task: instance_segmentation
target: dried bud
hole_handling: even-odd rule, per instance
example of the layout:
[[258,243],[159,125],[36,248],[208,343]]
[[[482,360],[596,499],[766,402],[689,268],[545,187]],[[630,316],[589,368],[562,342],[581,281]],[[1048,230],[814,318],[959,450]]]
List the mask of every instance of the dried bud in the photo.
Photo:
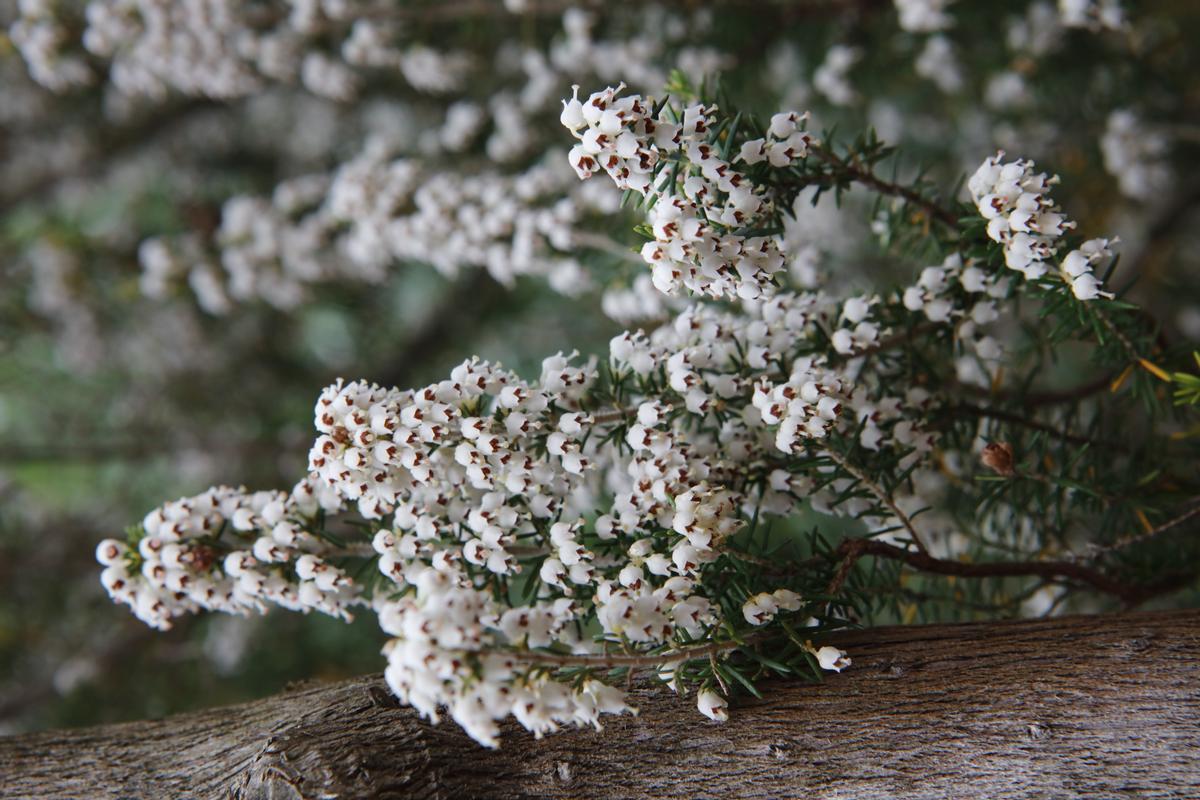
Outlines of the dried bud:
[[1007,477],[1014,475],[1014,459],[1012,446],[1006,442],[993,442],[985,446],[980,457],[981,462],[998,474]]
[[219,553],[214,548],[204,545],[196,545],[190,548],[187,558],[188,562],[197,572],[207,572],[217,560]]

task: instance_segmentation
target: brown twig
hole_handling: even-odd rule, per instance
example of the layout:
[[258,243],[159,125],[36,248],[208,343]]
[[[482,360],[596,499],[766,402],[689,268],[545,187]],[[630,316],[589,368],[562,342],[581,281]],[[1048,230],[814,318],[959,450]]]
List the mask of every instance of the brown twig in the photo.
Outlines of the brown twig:
[[636,414],[636,409],[613,409],[591,415],[593,424],[598,425],[625,421]]
[[[856,547],[848,547],[840,561],[838,567],[826,588],[825,594],[833,596],[841,589],[861,554]],[[850,541],[868,541],[855,539]],[[839,547],[839,551],[843,548]]]
[[[1095,551],[1095,556],[1124,549],[1128,547],[1151,539],[1183,523],[1200,515],[1200,501],[1195,506],[1173,518],[1149,530],[1127,535],[1107,546],[1099,548]],[[1194,498],[1193,502],[1200,500],[1200,498]]]
[[935,558],[924,552],[915,552],[876,540],[858,538],[844,541],[835,552],[850,565],[839,567],[839,571],[848,571],[859,558],[868,555],[900,561],[919,571],[935,574],[974,578],[997,577],[1026,577],[1037,576],[1047,579],[1068,579],[1084,584],[1100,592],[1114,596],[1130,607],[1138,605],[1153,597],[1186,585],[1195,579],[1195,573],[1183,573],[1171,575],[1156,583],[1137,585],[1127,584],[1081,564],[1067,561],[988,562],[975,563]]
[[831,459],[869,489],[885,505],[907,530],[919,551],[924,554],[929,554],[927,549],[911,520],[896,504],[889,493],[881,486],[872,480],[862,471],[853,465],[843,456],[831,449],[825,452]]
[[815,144],[809,151],[815,156],[860,184],[886,195],[898,197],[913,205],[922,208],[932,217],[952,228],[958,228],[958,217],[954,212],[908,187],[882,180],[872,172],[854,163],[849,162],[839,157],[831,151]]

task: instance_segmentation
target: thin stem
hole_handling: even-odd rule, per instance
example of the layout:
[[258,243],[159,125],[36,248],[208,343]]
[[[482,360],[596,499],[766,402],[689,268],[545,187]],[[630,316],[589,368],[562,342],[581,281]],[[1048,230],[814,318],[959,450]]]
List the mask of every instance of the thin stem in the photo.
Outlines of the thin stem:
[[849,574],[860,555],[853,549],[849,549],[839,563],[838,567],[833,576],[825,591],[825,595],[836,595],[844,584]]
[[613,409],[613,410],[592,414],[593,421],[592,424],[599,425],[617,422],[623,422],[636,413],[636,409]]
[[[1124,335],[1114,323],[1106,312],[1099,308],[1093,308],[1094,313],[1102,324],[1121,344],[1130,358],[1131,363],[1137,364],[1142,361],[1143,356],[1128,337]],[[1065,276],[1063,280],[1067,280]]]
[[769,559],[759,557],[743,551],[725,547],[720,552],[742,561],[760,566],[774,569],[779,567],[779,563]]
[[839,157],[831,151],[816,144],[809,148],[812,154],[851,179],[880,193],[901,198],[907,202],[923,209],[932,217],[953,228],[958,228],[958,219],[955,213],[908,187],[883,180],[870,171]]
[[[1128,535],[1105,547],[1099,548],[1094,552],[1096,556],[1111,552],[1122,550],[1128,547],[1151,539],[1183,523],[1200,515],[1200,502],[1195,506],[1179,515],[1155,527],[1150,530]],[[1200,498],[1193,498],[1193,502],[1198,502]]]
[[825,452],[831,459],[860,482],[871,490],[876,496],[892,513],[908,531],[915,545],[921,553],[928,555],[928,551],[920,536],[917,532],[911,520],[896,504],[889,493],[881,486],[872,480],[862,471],[853,465],[842,455],[831,449]]
[[359,543],[351,543],[338,547],[332,547],[319,553],[322,558],[373,558],[378,555],[371,542],[361,542]]

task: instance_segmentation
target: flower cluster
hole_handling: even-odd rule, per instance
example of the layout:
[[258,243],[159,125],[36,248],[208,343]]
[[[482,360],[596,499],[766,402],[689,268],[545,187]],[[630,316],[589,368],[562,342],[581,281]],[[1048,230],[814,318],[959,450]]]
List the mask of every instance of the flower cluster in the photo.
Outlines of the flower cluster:
[[[137,419],[131,451],[166,450],[191,480],[215,481],[229,456],[256,475],[271,455],[249,427],[205,441],[187,428],[230,406],[212,400],[253,355],[255,379],[238,383],[238,416],[271,407],[270,440],[286,441],[279,387],[355,354],[382,359],[372,342],[425,343],[408,319],[358,313],[369,286],[400,278],[405,309],[446,284],[397,274],[415,262],[463,283],[415,323],[436,334],[456,314],[473,330],[507,309],[486,275],[546,308],[540,284],[572,296],[603,291],[602,310],[626,328],[595,361],[559,354],[526,374],[472,358],[432,385],[406,390],[341,379],[320,395],[307,478],[290,493],[219,487],[163,506],[97,552],[108,591],[156,628],[201,609],[252,615],[273,606],[345,617],[369,607],[380,619],[391,691],[431,719],[448,716],[489,746],[508,716],[538,735],[631,710],[619,687],[631,672],[657,676],[714,721],[728,718],[736,691],[770,670],[794,674],[847,667],[848,655],[820,641],[828,631],[882,613],[900,619],[1025,608],[1033,582],[1006,575],[987,592],[904,578],[936,558],[945,572],[1018,553],[1045,568],[1088,532],[1101,536],[1134,520],[1165,520],[1169,481],[1133,486],[1154,447],[1116,448],[1125,431],[1103,428],[1135,399],[1154,404],[1146,375],[1175,368],[1127,303],[1069,303],[1103,296],[1112,240],[1079,238],[1031,163],[989,159],[970,186],[992,240],[944,193],[958,168],[1002,147],[1062,161],[1088,187],[1095,142],[1060,134],[1073,123],[1108,119],[1098,148],[1120,194],[1171,210],[1170,161],[1186,164],[1187,147],[1169,147],[1171,83],[1182,80],[1188,19],[1124,18],[1119,0],[1039,0],[1011,5],[897,0],[851,32],[836,3],[806,10],[802,37],[786,4],[763,4],[755,48],[732,46],[739,9],[727,4],[573,8],[528,0],[410,4],[352,0],[238,3],[225,0],[9,0],[0,11],[15,57],[0,59],[1,239],[21,251],[13,261],[26,301],[11,323],[35,337],[5,359],[136,380],[95,430]],[[917,177],[873,134],[811,136],[850,108],[894,144],[955,155]],[[1096,332],[1095,381],[1061,387],[1043,355],[1076,353]],[[784,108],[814,113],[733,113],[742,86]],[[1149,207],[1115,221],[1138,244],[1155,219]],[[167,296],[186,282],[205,313],[238,315],[221,325]],[[0,424],[16,434],[28,401],[4,399]],[[1157,88],[1136,113],[1103,106],[1135,97],[1139,81]],[[35,320],[48,322],[60,356],[45,365]],[[143,293],[163,302],[128,296],[128,262],[138,253]],[[571,98],[558,108],[571,84],[617,87]],[[908,63],[943,94],[914,87]],[[498,346],[527,364],[527,342]],[[487,302],[460,303],[483,283]],[[1036,81],[1064,59],[1077,67]],[[1111,372],[1113,393],[1091,391]],[[674,104],[647,99],[667,86]],[[1030,305],[1054,324],[1031,324]],[[1195,329],[1195,314],[1169,320]],[[587,342],[591,324],[569,330]]]
[[[387,679],[395,694],[432,720],[446,713],[483,744],[496,745],[500,721],[510,715],[538,736],[566,725],[599,725],[600,714],[631,711],[623,693],[602,681],[604,669],[648,666],[676,690],[696,686],[699,711],[718,721],[728,714],[721,670],[757,638],[820,611],[802,577],[779,573],[737,544],[748,525],[805,508],[862,522],[871,534],[901,549],[950,540],[953,524],[933,514],[912,522],[953,467],[933,466],[937,427],[926,423],[939,402],[921,386],[894,384],[911,366],[887,353],[897,319],[952,328],[959,380],[985,383],[1004,351],[988,331],[1011,282],[956,254],[922,270],[914,285],[883,295],[779,291],[772,276],[786,266],[784,236],[753,230],[777,217],[761,176],[793,167],[815,147],[799,113],[776,114],[759,137],[720,141],[718,111],[709,105],[657,106],[617,87],[563,103],[562,120],[579,141],[569,160],[582,178],[599,171],[646,200],[652,284],[666,293],[682,288],[735,303],[694,302],[651,331],[628,331],[612,339],[606,364],[560,353],[545,359],[535,381],[478,358],[464,361],[444,380],[410,391],[339,379],[317,398],[309,477],[290,495],[219,488],[148,515],[133,545],[105,542],[99,554],[111,593],[153,625],[201,608],[244,613],[275,605],[341,615],[369,601],[389,637]],[[575,245],[575,234],[553,214],[499,219],[512,185],[451,185],[420,175],[413,163],[377,152],[330,178],[303,179],[273,200],[275,209],[327,216],[351,262],[417,256],[415,241],[438,239],[476,255],[526,223],[563,251]],[[1049,271],[1070,225],[1047,196],[1051,180],[1024,161],[1005,165],[997,157],[981,167],[969,186],[994,238],[1006,246],[1008,266],[1034,280]],[[222,221],[228,255],[280,260],[287,228],[249,206]],[[370,547],[333,548],[316,509],[353,511],[370,531]],[[1109,243],[1093,239],[1062,257],[1058,268],[1080,297]],[[348,578],[345,560],[370,557],[381,577],[368,593]],[[844,455],[848,447],[863,464],[885,463],[908,478],[888,489]],[[850,664],[844,652],[802,643],[820,669],[840,670]],[[554,167],[535,166],[526,175],[533,186]]]
[[800,609],[802,605],[802,598],[794,592],[786,589],[781,589],[770,593],[763,592],[753,596],[744,603],[742,611],[746,621],[753,625],[759,626],[764,625],[771,621],[780,611],[795,611]]
[[786,453],[794,453],[810,439],[826,437],[839,416],[849,393],[849,382],[834,372],[823,368],[822,364],[809,356],[794,361],[787,383],[774,383],[766,378],[760,378],[755,385],[754,405],[765,424],[779,425],[775,443],[779,450]]
[[[717,108],[696,103],[680,110],[665,105],[655,113],[653,102],[639,95],[620,96],[624,85],[592,93],[585,101],[578,100],[578,86],[570,100],[564,100],[561,121],[580,141],[570,152],[570,162],[582,180],[601,171],[607,173],[618,187],[647,197],[648,221],[655,239],[642,247],[642,258],[651,265],[654,285],[668,295],[684,289],[713,297],[757,298],[773,290],[773,278],[785,265],[776,237],[738,233],[759,227],[771,212],[770,204],[710,139],[710,118]],[[805,117],[794,112],[773,116],[768,137],[745,142],[737,158],[749,165],[767,160],[777,168],[807,157],[813,139],[799,128]]]
[[680,303],[678,299],[669,297],[656,290],[651,275],[639,271],[628,286],[611,284],[605,288],[601,300],[601,307],[605,316],[627,327],[665,319],[672,308],[678,310]]
[[[381,571],[395,583],[402,595],[381,605],[381,626],[396,637],[388,646],[388,681],[400,697],[434,719],[442,706],[480,742],[495,744],[496,720],[510,714],[539,734],[564,723],[595,723],[597,713],[628,710],[619,692],[594,681],[577,691],[529,670],[537,654],[512,651],[561,645],[586,656],[596,645],[579,639],[577,621],[592,614],[612,640],[658,644],[671,641],[677,627],[700,638],[715,621],[710,604],[690,579],[699,565],[684,559],[654,559],[654,539],[636,535],[640,528],[671,524],[689,540],[714,544],[734,509],[729,500],[698,487],[679,493],[673,515],[666,491],[650,505],[618,496],[613,515],[601,519],[590,532],[577,515],[587,492],[584,478],[604,450],[584,443],[599,436],[596,418],[575,409],[597,376],[591,366],[573,367],[561,356],[545,360],[541,381],[531,385],[487,362],[467,361],[447,381],[410,393],[354,383],[330,386],[316,406],[319,436],[309,460],[315,474],[368,518],[391,514],[394,526],[375,536]],[[516,576],[531,550],[539,560],[540,602],[505,606],[481,588],[488,576]],[[581,588],[592,598],[592,607],[572,600]],[[622,544],[622,528],[629,528],[633,539]]]
[[[37,81],[58,92],[94,79],[85,58],[108,60],[107,76],[123,95],[162,98],[170,91],[220,98],[246,97],[271,83],[299,84],[316,94],[341,102],[354,98],[365,75],[384,69],[398,71],[414,89],[431,92],[448,92],[460,87],[471,62],[463,53],[438,51],[420,43],[403,43],[395,25],[364,18],[354,4],[321,1],[294,5],[290,13],[220,0],[163,4],[136,0],[92,0],[83,5],[81,19],[74,19],[46,2],[21,3],[23,15],[13,26],[13,36]],[[67,32],[75,27],[83,30],[76,40]]]
[[357,588],[341,570],[324,559],[332,548],[308,530],[311,518],[321,511],[339,511],[341,502],[317,484],[304,479],[290,493],[216,487],[201,494],[165,504],[148,514],[128,542],[106,539],[97,547],[97,559],[105,568],[100,579],[113,600],[130,606],[136,615],[147,624],[160,629],[171,628],[172,618],[202,609],[236,614],[261,613],[271,604],[298,611],[316,610],[349,620],[349,609],[360,602]]
[[469,270],[484,269],[506,286],[522,275],[538,275],[563,294],[576,294],[588,286],[588,278],[570,251],[575,240],[578,220],[587,213],[612,208],[615,196],[604,197],[576,185],[558,160],[546,161],[515,174],[486,171],[475,174],[422,169],[415,160],[391,157],[389,147],[379,139],[369,141],[363,152],[330,174],[314,174],[279,183],[271,199],[239,194],[225,203],[220,226],[209,248],[195,234],[149,239],[140,248],[143,292],[158,297],[185,276],[203,307],[211,313],[228,313],[236,302],[260,300],[286,310],[301,304],[312,285],[336,280],[377,283],[386,278],[393,263],[427,263],[449,278]]
[[842,307],[839,324],[852,327],[839,327],[829,336],[834,350],[843,355],[858,354],[878,344],[881,331],[879,325],[868,318],[872,305],[877,302],[877,298],[859,296],[847,298]]
[[[968,188],[981,215],[988,221],[987,232],[991,239],[1003,245],[1006,265],[1024,275],[1027,280],[1039,279],[1052,269],[1064,234],[1075,227],[1075,223],[1068,220],[1048,194],[1058,179],[1034,171],[1033,162],[1026,160],[1003,162],[1001,153],[986,160],[968,181]],[[1078,299],[1087,300],[1106,295],[1091,268],[1106,251],[1104,239],[1089,243],[1088,252],[1070,260],[1062,259],[1060,275]]]
[[54,15],[54,4],[45,0],[27,0],[19,4],[21,16],[12,22],[8,32],[12,43],[18,50],[28,66],[30,76],[38,83],[54,91],[66,91],[89,83],[93,78],[93,74],[85,58],[80,55],[68,53],[69,35],[67,29]]
[[1098,297],[1112,297],[1111,293],[1101,291],[1100,284],[1093,271],[1098,266],[1111,260],[1113,253],[1109,246],[1117,240],[1098,238],[1084,241],[1078,249],[1068,252],[1061,261],[1061,269],[1065,279],[1070,281],[1075,296],[1082,300],[1089,300]]
[[[506,286],[520,276],[539,276],[564,295],[577,295],[592,284],[574,254],[594,247],[581,223],[589,214],[615,212],[620,196],[597,182],[577,185],[556,153],[530,164],[528,156],[548,148],[539,137],[539,121],[555,106],[559,89],[569,75],[610,73],[615,62],[637,85],[660,86],[668,77],[662,62],[670,48],[689,73],[700,76],[726,62],[711,48],[686,46],[687,31],[703,26],[702,20],[652,14],[643,34],[632,40],[599,38],[594,31],[595,17],[575,8],[563,14],[563,34],[544,49],[525,47],[497,58],[496,66],[508,82],[526,82],[520,91],[505,89],[493,94],[485,105],[464,99],[447,105],[441,125],[429,127],[418,137],[405,137],[386,127],[369,135],[358,153],[328,172],[307,174],[281,181],[270,196],[237,195],[224,202],[220,226],[210,239],[193,232],[147,240],[140,252],[145,293],[160,299],[183,281],[190,285],[205,311],[224,315],[241,302],[260,300],[287,310],[309,300],[313,284],[341,281],[377,283],[387,277],[396,262],[427,263],[449,278],[471,269],[484,269]],[[488,159],[499,164],[523,164],[521,170],[480,169],[460,156],[481,137]],[[377,40],[379,25],[359,18],[349,33],[354,42],[366,43],[369,28]],[[630,314],[614,308],[618,319],[642,319],[662,314],[661,309]],[[395,112],[418,119],[424,111],[402,103]],[[436,157],[453,155],[452,163],[441,167],[431,165]],[[326,57],[312,74],[331,75]],[[367,59],[375,67],[392,61]]]
[[954,26],[954,18],[946,11],[954,0],[895,0],[900,27],[904,30],[916,34],[926,34],[924,45],[914,61],[914,69],[917,74],[931,81],[943,92],[950,94],[958,93],[964,86],[964,76],[955,47],[948,36],[943,33]]
[[[615,651],[665,669],[672,687],[687,663],[737,649],[722,631],[740,617],[754,629],[807,609],[803,595],[769,574],[753,580],[758,589],[739,598],[740,616],[729,621],[717,581],[723,559],[742,558],[730,545],[752,516],[790,514],[804,501],[828,512],[888,521],[861,498],[844,499],[855,480],[791,471],[786,459],[809,448],[818,455],[829,436],[856,430],[871,449],[895,447],[911,466],[931,450],[932,438],[901,411],[921,399],[894,400],[834,369],[821,357],[800,355],[836,315],[842,303],[818,294],[779,293],[736,311],[694,304],[652,333],[628,332],[613,339],[605,380],[595,365],[560,354],[544,360],[538,381],[526,381],[494,364],[472,359],[458,366],[446,380],[409,392],[342,380],[324,390],[314,409],[317,438],[308,457],[312,475],[291,494],[223,489],[165,506],[147,517],[136,555],[115,541],[101,546],[106,586],[153,625],[198,608],[243,612],[274,605],[340,614],[365,599],[336,561],[369,554],[332,548],[311,524],[319,505],[331,512],[350,506],[373,527],[372,551],[383,580],[370,601],[389,635],[387,680],[398,696],[435,720],[444,709],[481,743],[495,745],[499,720],[510,715],[538,735],[568,724],[598,724],[598,714],[629,711],[622,693],[592,677],[570,684],[555,677],[553,667],[604,665]],[[820,656],[821,667],[839,670],[845,662]],[[618,406],[596,407],[601,396]],[[688,657],[703,642],[703,656]]]
[[722,314],[704,306],[693,306],[649,335],[626,333],[612,340],[611,355],[618,366],[644,378],[663,368],[669,387],[689,414],[704,417],[723,411],[721,425],[701,439],[694,430],[681,440],[680,422],[696,421],[675,411],[674,431],[658,430],[672,414],[659,404],[639,407],[638,423],[629,428],[629,443],[658,455],[656,470],[673,451],[687,456],[698,450],[723,457],[686,464],[688,472],[711,481],[721,475],[727,483],[739,472],[733,465],[760,465],[767,477],[757,508],[772,514],[789,514],[800,497],[824,513],[858,516],[868,508],[855,502],[833,502],[851,482],[821,487],[814,476],[772,467],[779,455],[794,456],[809,448],[818,448],[836,429],[842,433],[859,428],[861,445],[871,450],[895,449],[906,452],[905,462],[912,466],[931,452],[934,437],[916,421],[928,403],[928,395],[914,389],[903,399],[892,397],[873,375],[852,379],[846,371],[835,369],[824,356],[796,355],[796,348],[822,337],[837,317],[840,302],[825,295],[781,293],[737,313]]
[[[710,679],[696,680],[696,663],[723,662],[742,645],[727,630],[758,636],[787,616],[813,613],[802,587],[747,560],[734,543],[751,518],[793,514],[803,503],[818,512],[861,520],[886,541],[913,546],[900,529],[918,532],[912,520],[939,484],[931,462],[936,436],[924,423],[935,401],[923,388],[892,392],[886,369],[862,369],[864,348],[885,346],[886,322],[907,311],[953,328],[981,360],[999,358],[999,346],[985,334],[1009,282],[953,255],[896,294],[834,297],[819,291],[771,293],[730,308],[695,302],[652,332],[626,331],[612,340],[606,369],[562,354],[547,358],[534,382],[477,358],[462,363],[443,381],[408,392],[360,382],[337,382],[322,393],[313,412],[318,435],[308,458],[312,476],[291,496],[220,489],[151,514],[135,550],[107,541],[99,552],[110,591],[154,625],[199,608],[247,612],[271,603],[338,614],[365,600],[337,562],[339,554],[311,526],[318,497],[329,512],[350,506],[372,529],[371,552],[382,578],[369,600],[389,636],[387,679],[396,695],[433,720],[445,712],[483,744],[496,745],[499,721],[510,715],[539,736],[564,725],[599,725],[599,714],[630,711],[622,692],[603,682],[598,670],[623,661],[656,668],[663,680],[682,690],[691,674],[699,710],[717,721],[727,717],[727,702]],[[897,487],[884,503],[863,470],[840,471],[832,446],[849,440],[912,476],[912,488]],[[778,117],[764,137],[746,146],[750,159],[792,136],[798,117]],[[806,648],[821,669],[840,670],[850,661],[837,647]],[[1103,246],[1088,244],[1063,259],[1068,273],[1101,257]],[[733,565],[753,576],[731,598],[720,577]],[[925,515],[920,535],[944,534],[945,521]],[[560,666],[580,670],[570,682],[556,672]]]
[[914,68],[917,74],[930,80],[942,91],[948,94],[958,93],[965,83],[961,66],[954,46],[949,39],[941,35],[935,35],[927,38],[924,46],[914,63]]
[[413,588],[403,597],[380,604],[379,611],[381,628],[394,637],[383,650],[389,661],[384,678],[397,697],[435,722],[443,706],[474,740],[491,747],[498,746],[498,720],[511,715],[538,737],[565,724],[600,726],[599,715],[633,711],[621,691],[591,678],[574,687],[530,670],[528,660],[495,649],[496,641],[540,647],[572,639],[574,614],[570,602],[513,607],[501,613],[490,593],[474,588],[466,575],[445,559],[410,571],[408,585]]
[[[501,547],[535,519],[549,519],[561,510],[563,501],[589,466],[578,437],[585,431],[586,419],[577,413],[560,414],[550,402],[571,403],[582,396],[596,376],[594,368],[572,366],[561,355],[544,360],[542,385],[534,387],[489,362],[468,361],[456,368],[449,380],[412,393],[358,383],[332,385],[320,397],[315,414],[319,436],[310,453],[310,469],[370,520],[394,512],[430,534],[464,521],[462,515],[486,494],[494,510],[510,499],[520,498],[527,514],[520,518],[498,512],[496,517],[484,507],[471,525],[494,541],[488,547]],[[448,505],[450,496],[461,496],[462,503]],[[463,410],[478,406],[477,415]],[[494,418],[493,411],[503,413],[503,419]]]
[[[564,101],[560,119],[578,141],[566,160],[582,180],[603,171],[645,209],[650,284],[664,294],[690,292],[727,303],[694,302],[657,327],[614,336],[605,364],[559,353],[544,360],[535,381],[478,358],[465,361],[441,381],[410,391],[339,379],[318,397],[308,477],[291,495],[220,488],[152,512],[128,544],[106,541],[98,554],[110,592],[154,626],[200,608],[246,613],[273,605],[340,615],[369,602],[387,635],[387,681],[397,696],[434,721],[445,712],[482,744],[497,745],[500,721],[510,716],[537,735],[632,710],[605,670],[646,666],[679,692],[695,686],[699,711],[717,721],[728,717],[724,673],[746,649],[778,630],[820,669],[839,671],[851,663],[841,650],[797,639],[790,623],[833,614],[812,576],[792,575],[741,547],[764,517],[788,516],[803,508],[852,520],[899,551],[949,542],[954,522],[933,514],[913,521],[956,468],[934,458],[940,427],[929,423],[940,402],[923,386],[896,380],[926,367],[891,353],[893,328],[907,321],[936,328],[964,384],[993,380],[1004,349],[988,331],[1012,290],[1008,274],[992,275],[958,253],[922,270],[913,285],[889,293],[841,294],[781,291],[774,276],[788,268],[785,228],[775,202],[796,202],[800,191],[779,178],[803,173],[814,150],[829,182],[857,180],[919,203],[873,175],[871,157],[849,163],[811,139],[804,114],[781,112],[751,138],[713,105],[656,103],[619,86]],[[521,174],[438,175],[375,145],[336,171],[283,183],[270,203],[243,198],[228,204],[219,232],[223,264],[239,294],[269,296],[255,281],[274,268],[300,285],[319,276],[317,253],[331,247],[358,270],[380,270],[391,259],[425,259],[451,275],[469,265],[508,280],[546,253],[556,260],[586,241],[574,227],[585,207],[565,193],[565,163],[534,164]],[[1083,300],[1101,294],[1091,270],[1109,255],[1107,240],[1093,240],[1062,256],[1069,223],[1048,195],[1053,179],[998,156],[979,168],[968,186],[993,239],[1004,246],[1007,266],[1035,281],[1054,268]],[[334,547],[321,510],[357,514],[371,546]],[[368,558],[379,573],[368,592],[348,578],[348,560]],[[476,135],[478,112],[463,106],[448,123],[460,141]],[[634,310],[662,316],[668,304],[657,299]],[[905,476],[893,486],[872,476],[887,469]]]

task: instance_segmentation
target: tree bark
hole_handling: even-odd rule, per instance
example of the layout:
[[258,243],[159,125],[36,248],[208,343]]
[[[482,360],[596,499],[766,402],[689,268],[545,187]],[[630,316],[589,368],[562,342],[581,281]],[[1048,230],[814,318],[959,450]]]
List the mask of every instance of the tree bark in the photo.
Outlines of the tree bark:
[[736,702],[726,725],[700,717],[691,698],[677,698],[665,689],[636,689],[639,717],[609,718],[604,731],[570,730],[538,740],[510,726],[498,751],[480,749],[450,722],[432,727],[395,702],[378,676],[305,687],[260,701],[150,721],[0,739],[0,798],[162,800],[166,798],[229,798],[263,800],[390,798],[888,798],[1200,798],[1200,610],[992,623],[882,628],[840,635],[833,640],[852,654],[853,666],[818,685],[784,681],[763,684],[764,699]]

